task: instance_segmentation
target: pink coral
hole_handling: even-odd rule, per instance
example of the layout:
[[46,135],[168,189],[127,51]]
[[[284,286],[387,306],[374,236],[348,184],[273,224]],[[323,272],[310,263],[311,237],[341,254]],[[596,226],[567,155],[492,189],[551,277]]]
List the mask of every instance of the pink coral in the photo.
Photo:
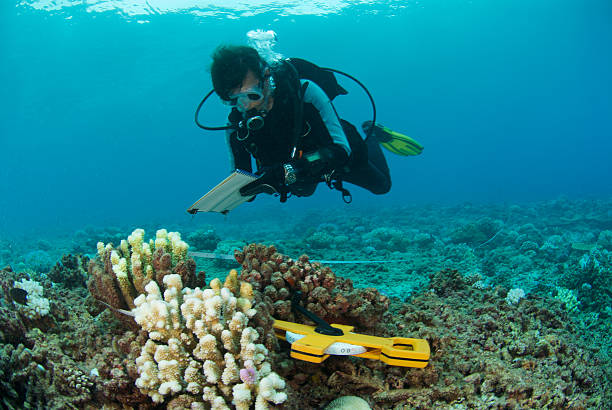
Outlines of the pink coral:
[[240,373],[240,379],[245,383],[251,385],[255,383],[257,381],[255,369],[251,367],[247,367],[240,370],[239,375]]

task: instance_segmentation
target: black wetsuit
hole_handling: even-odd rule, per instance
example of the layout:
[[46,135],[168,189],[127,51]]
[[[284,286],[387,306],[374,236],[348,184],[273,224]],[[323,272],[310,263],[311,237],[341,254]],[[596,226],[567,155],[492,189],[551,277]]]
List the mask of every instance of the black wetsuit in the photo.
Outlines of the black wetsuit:
[[[352,183],[368,190],[375,194],[383,194],[389,191],[391,184],[388,166],[379,144],[374,136],[364,140],[354,126],[348,122],[339,118],[330,100],[321,88],[313,81],[301,80],[299,84],[309,83],[305,88],[302,105],[302,126],[296,143],[295,117],[300,115],[296,109],[298,81],[292,71],[282,63],[272,68],[272,72],[276,85],[273,108],[267,114],[263,128],[256,131],[231,130],[227,135],[234,168],[253,172],[251,157],[255,158],[258,172],[267,168],[289,162],[294,145],[299,156],[319,152],[324,153],[320,161],[305,172],[299,172],[297,181],[288,186],[291,193],[298,196],[308,196],[313,194],[318,184],[324,180],[324,175],[333,173],[333,178]],[[234,107],[229,117],[230,122],[236,123],[242,119],[242,115]]]

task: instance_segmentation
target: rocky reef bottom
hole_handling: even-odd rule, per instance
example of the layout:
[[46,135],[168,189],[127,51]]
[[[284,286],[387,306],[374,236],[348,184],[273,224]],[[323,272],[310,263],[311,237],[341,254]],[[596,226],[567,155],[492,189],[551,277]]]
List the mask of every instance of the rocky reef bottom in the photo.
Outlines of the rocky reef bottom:
[[[337,397],[347,395],[363,397],[373,408],[549,408],[567,409],[606,408],[612,399],[610,361],[588,342],[589,336],[580,332],[559,303],[543,297],[530,297],[513,304],[506,303],[507,289],[475,288],[473,278],[463,279],[455,271],[445,270],[434,275],[429,289],[405,302],[393,298],[380,321],[366,332],[374,335],[426,338],[431,346],[430,364],[424,370],[391,366],[378,361],[348,357],[332,356],[320,365],[288,359],[289,346],[282,342],[278,353],[286,357],[278,370],[292,392],[283,408],[321,408]],[[46,283],[45,291],[51,302],[51,314],[38,320],[25,321],[7,307],[0,312],[2,333],[0,369],[1,407],[9,409],[32,408],[46,409],[75,408],[183,408],[180,401],[154,405],[134,384],[138,376],[136,358],[146,338],[146,332],[126,331],[111,313],[82,292],[55,288]],[[440,295],[435,288],[449,282],[454,284]],[[22,275],[4,270],[3,279]]]
[[[253,322],[261,343],[269,352],[266,359],[284,382],[282,403],[262,402],[254,408],[322,409],[341,396],[359,396],[373,409],[508,409],[531,408],[570,409],[607,409],[612,401],[612,362],[610,354],[610,222],[603,206],[563,201],[512,209],[514,221],[490,218],[484,210],[446,208],[436,223],[415,212],[400,224],[391,216],[382,230],[379,221],[346,217],[335,225],[321,224],[304,231],[300,241],[280,237],[278,246],[243,244],[234,252],[235,260],[205,262],[206,272],[197,273],[200,281],[221,289],[209,279],[227,275],[231,266],[239,268],[239,279],[252,285]],[[88,255],[68,252],[50,269],[34,269],[16,262],[0,271],[0,409],[88,409],[215,408],[212,403],[195,404],[193,390],[179,378],[176,390],[167,390],[153,402],[150,390],[138,388],[136,382],[144,373],[137,361],[154,330],[143,330],[128,314],[130,307],[92,295],[85,285],[93,280],[92,266],[97,263],[108,274],[120,272],[110,261],[117,256],[96,256],[95,245]],[[335,355],[318,364],[291,359],[287,342],[269,339],[270,317],[305,322],[288,306],[289,290],[298,286],[305,294],[304,306],[331,322],[355,325],[355,332],[386,337],[398,336],[427,339],[432,351],[429,365],[423,369],[391,366],[375,360]],[[227,233],[187,233],[188,249],[220,252]],[[388,267],[374,263],[351,266],[320,263],[311,260],[332,254],[337,259],[411,259]],[[15,288],[27,288],[33,304],[20,303]],[[172,255],[168,257],[167,274],[183,275]],[[136,278],[133,257],[126,276]],[[189,235],[209,247],[191,245]],[[115,243],[128,257],[136,253]],[[156,360],[162,373],[162,360]],[[186,365],[177,373],[183,375]]]

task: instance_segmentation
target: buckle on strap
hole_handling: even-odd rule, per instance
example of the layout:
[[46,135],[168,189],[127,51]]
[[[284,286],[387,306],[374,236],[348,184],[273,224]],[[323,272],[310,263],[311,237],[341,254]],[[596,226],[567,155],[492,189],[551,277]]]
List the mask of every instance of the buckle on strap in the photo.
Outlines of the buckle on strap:
[[332,170],[330,173],[323,175],[323,177],[327,185],[330,189],[334,189],[340,191],[342,195],[342,199],[344,203],[348,204],[352,202],[352,194],[345,188],[343,186],[342,180],[339,178],[335,178],[334,173],[335,175],[335,170]]

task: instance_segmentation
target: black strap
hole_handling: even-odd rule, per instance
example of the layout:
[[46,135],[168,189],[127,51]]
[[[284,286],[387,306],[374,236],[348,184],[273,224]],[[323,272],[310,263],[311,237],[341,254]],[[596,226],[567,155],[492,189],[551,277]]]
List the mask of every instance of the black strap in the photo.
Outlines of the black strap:
[[349,190],[343,187],[343,181],[339,178],[334,176],[334,172],[333,172],[323,177],[327,185],[330,189],[334,189],[340,191],[342,195],[342,200],[347,204],[351,203],[353,198]]
[[342,330],[338,328],[334,328],[321,318],[312,312],[303,307],[300,303],[302,292],[300,291],[295,291],[292,295],[291,302],[293,310],[300,313],[305,316],[309,319],[317,324],[317,327],[315,328],[315,332],[326,335],[335,336],[341,336],[344,334]]
[[296,94],[294,102],[294,128],[293,133],[292,150],[290,153],[290,160],[295,154],[297,149],[297,145],[302,132],[303,124],[303,99],[308,83],[302,85],[300,80],[299,73],[293,64],[287,59],[283,62],[290,68],[294,75],[296,80],[295,91]]

